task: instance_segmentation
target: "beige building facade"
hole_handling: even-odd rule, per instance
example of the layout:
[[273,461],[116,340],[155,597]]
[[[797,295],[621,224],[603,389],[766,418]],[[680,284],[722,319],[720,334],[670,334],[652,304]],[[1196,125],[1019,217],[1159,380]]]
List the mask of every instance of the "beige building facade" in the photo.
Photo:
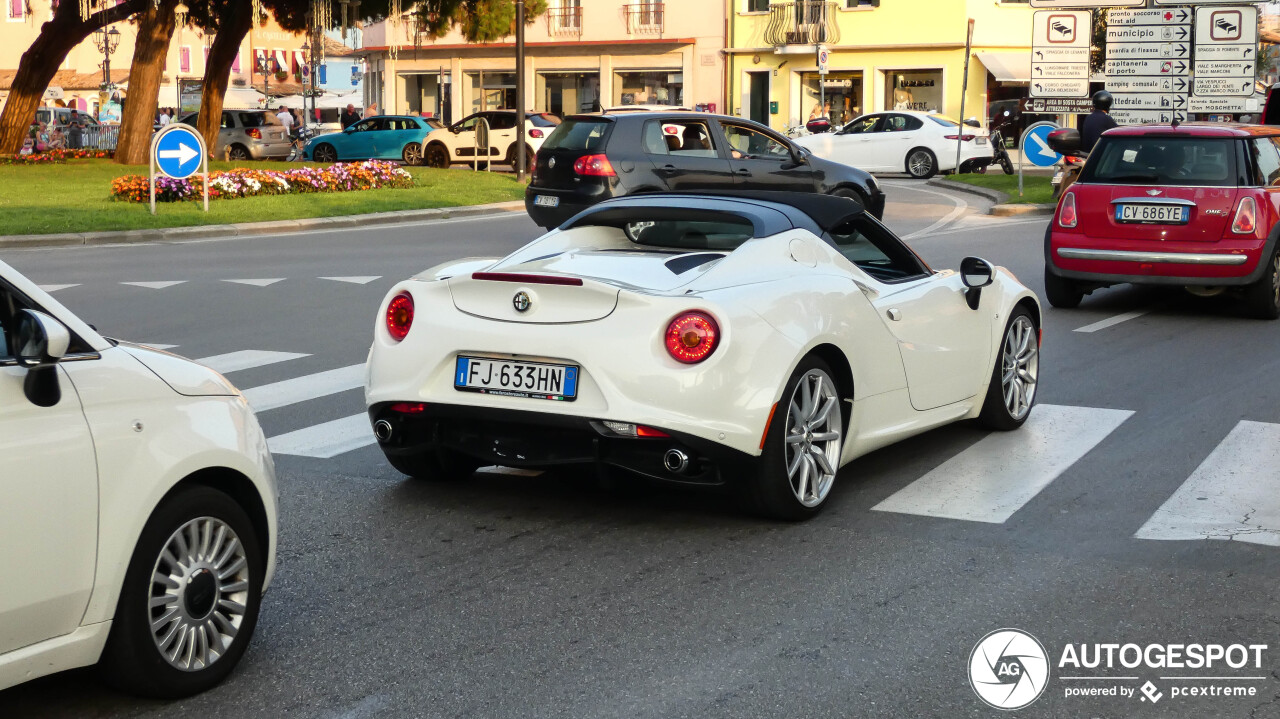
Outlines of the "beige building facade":
[[[525,105],[527,109],[563,115],[622,105],[666,105],[723,110],[725,64],[723,51],[726,23],[725,4],[717,0],[700,0],[679,5],[676,13],[672,3],[613,0],[551,0],[549,11],[526,28]],[[382,22],[365,28],[362,54],[367,60],[366,105],[374,103],[385,113],[424,113],[452,123],[476,111],[516,107],[515,39],[496,43],[466,43],[457,31],[432,42],[419,34],[408,19],[400,23]]]

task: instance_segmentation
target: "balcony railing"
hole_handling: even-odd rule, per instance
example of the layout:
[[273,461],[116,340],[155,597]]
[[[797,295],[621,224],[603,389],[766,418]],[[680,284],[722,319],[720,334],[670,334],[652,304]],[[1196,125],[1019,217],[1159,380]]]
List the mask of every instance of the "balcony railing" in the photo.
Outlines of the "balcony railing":
[[839,42],[840,34],[836,21],[837,13],[837,3],[832,1],[814,0],[795,0],[788,2],[770,4],[769,22],[765,31],[765,41],[776,46],[802,44],[834,44]]
[[641,2],[643,3],[627,4],[623,6],[627,21],[627,30],[629,34],[661,34],[664,29],[664,14],[665,4],[660,2]]
[[583,8],[579,6],[565,6],[563,7],[549,7],[546,12],[549,34],[561,36],[582,36],[582,16]]

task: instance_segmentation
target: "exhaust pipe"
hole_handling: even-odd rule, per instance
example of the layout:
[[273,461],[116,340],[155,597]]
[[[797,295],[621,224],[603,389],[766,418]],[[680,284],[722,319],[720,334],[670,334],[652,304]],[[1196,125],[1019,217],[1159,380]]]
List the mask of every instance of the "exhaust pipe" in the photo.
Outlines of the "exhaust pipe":
[[389,441],[393,434],[393,427],[386,419],[380,419],[375,422],[373,426],[373,431],[375,436],[380,442],[385,443]]
[[666,452],[663,459],[664,467],[670,472],[680,474],[684,473],[688,469],[690,462],[690,458],[686,453],[679,449],[672,448]]

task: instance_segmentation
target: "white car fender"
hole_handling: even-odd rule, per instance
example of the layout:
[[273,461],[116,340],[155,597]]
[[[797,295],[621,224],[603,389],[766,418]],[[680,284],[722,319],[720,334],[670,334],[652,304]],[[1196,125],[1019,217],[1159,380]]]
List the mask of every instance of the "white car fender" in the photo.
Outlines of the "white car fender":
[[124,575],[142,529],[161,500],[177,483],[201,470],[224,467],[251,480],[265,506],[268,534],[261,538],[267,558],[264,590],[271,580],[275,566],[276,506],[278,499],[274,469],[265,438],[251,409],[242,396],[181,397],[142,363],[118,347],[102,351],[100,360],[64,363],[83,402],[97,452],[100,515],[112,517],[112,521],[100,523],[96,583],[82,624],[111,620],[121,589],[118,580]]
[[[1001,350],[1005,327],[1016,306],[1025,303],[1031,305],[1034,322],[1038,328],[1042,327],[1042,310],[1037,296],[1023,286],[1011,272],[1004,267],[997,265],[993,282],[982,290],[983,294],[981,307],[993,307],[991,318],[991,336],[992,340],[987,365],[993,369]],[[985,396],[990,378],[989,372],[983,379],[983,384],[975,394],[979,399],[968,416],[972,419],[980,414],[983,403],[980,399]]]

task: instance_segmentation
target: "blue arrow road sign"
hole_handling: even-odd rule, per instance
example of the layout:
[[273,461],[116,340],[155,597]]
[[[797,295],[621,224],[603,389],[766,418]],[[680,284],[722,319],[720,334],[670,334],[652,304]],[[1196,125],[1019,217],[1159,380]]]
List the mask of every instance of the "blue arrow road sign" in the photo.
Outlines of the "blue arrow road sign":
[[200,160],[202,143],[194,131],[184,126],[178,126],[165,131],[155,145],[155,162],[160,171],[171,178],[180,179],[188,177],[197,172],[201,166]]
[[1058,128],[1046,125],[1031,130],[1026,136],[1023,149],[1026,159],[1036,166],[1045,167],[1053,165],[1061,159],[1061,155],[1048,147],[1047,140],[1048,134]]

